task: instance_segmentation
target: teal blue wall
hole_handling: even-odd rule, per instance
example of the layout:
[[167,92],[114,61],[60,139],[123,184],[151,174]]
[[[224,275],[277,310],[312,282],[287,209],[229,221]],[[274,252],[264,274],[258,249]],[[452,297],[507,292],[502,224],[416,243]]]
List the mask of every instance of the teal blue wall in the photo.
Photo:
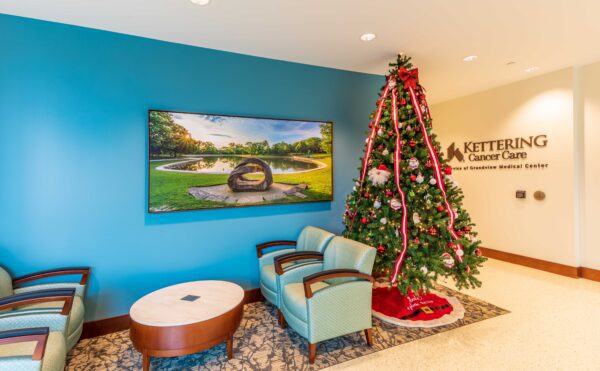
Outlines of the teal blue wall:
[[[138,297],[163,286],[194,279],[224,279],[234,281],[249,289],[259,286],[254,244],[265,240],[295,237],[303,225],[312,224],[340,233],[345,195],[350,191],[364,143],[364,133],[383,77],[234,54],[107,32],[8,16],[0,15],[0,193],[0,264],[17,274],[53,267],[89,264],[93,269],[87,306],[87,320],[124,314]],[[155,215],[146,214],[147,112],[149,108],[183,111],[334,121],[334,202],[189,212]]]

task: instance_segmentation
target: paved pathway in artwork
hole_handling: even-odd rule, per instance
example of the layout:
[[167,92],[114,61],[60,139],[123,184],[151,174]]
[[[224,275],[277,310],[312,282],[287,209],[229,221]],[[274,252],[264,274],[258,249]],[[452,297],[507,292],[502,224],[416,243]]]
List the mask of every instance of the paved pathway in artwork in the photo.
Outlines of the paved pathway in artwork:
[[188,191],[191,195],[199,199],[236,204],[242,204],[259,203],[265,201],[271,201],[285,198],[292,195],[303,198],[308,197],[301,192],[308,188],[306,184],[295,184],[273,183],[269,189],[265,191],[255,192],[233,192],[227,184],[213,186],[197,187],[191,187]]

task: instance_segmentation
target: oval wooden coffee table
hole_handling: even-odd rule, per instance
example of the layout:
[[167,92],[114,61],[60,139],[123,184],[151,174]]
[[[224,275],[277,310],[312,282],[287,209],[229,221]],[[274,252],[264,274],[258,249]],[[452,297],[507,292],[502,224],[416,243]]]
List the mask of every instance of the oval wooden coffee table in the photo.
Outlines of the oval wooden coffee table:
[[234,283],[223,281],[196,281],[170,286],[153,292],[136,301],[130,309],[131,322],[130,337],[134,346],[143,356],[143,369],[148,371],[151,357],[171,357],[195,353],[212,347],[227,340],[227,355],[230,360],[233,355],[233,335],[242,319],[244,290]]

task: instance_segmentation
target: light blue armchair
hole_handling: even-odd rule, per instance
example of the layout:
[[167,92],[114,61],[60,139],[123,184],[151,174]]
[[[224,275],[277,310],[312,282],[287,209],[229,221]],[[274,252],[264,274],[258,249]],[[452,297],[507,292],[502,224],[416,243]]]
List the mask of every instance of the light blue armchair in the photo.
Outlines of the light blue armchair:
[[[7,271],[0,267],[0,299],[13,295],[37,292],[41,290],[64,289],[70,289],[74,290],[74,298],[66,332],[66,338],[67,350],[69,350],[76,344],[80,337],[83,329],[84,317],[84,307],[83,300],[85,295],[90,269],[89,267],[75,267],[47,270],[12,278]],[[66,275],[81,275],[79,282],[58,282],[34,284],[30,284],[31,282],[50,277],[61,276]],[[62,302],[41,301],[25,305],[22,309],[44,309],[62,307]]]
[[[0,299],[0,370],[32,370],[55,371],[63,370],[65,365],[67,350],[68,352],[66,340],[70,316],[76,296],[75,289],[49,289],[6,296]],[[29,305],[42,303],[62,303],[58,308],[30,308]],[[32,341],[35,345],[33,351],[30,345]]]
[[[299,334],[308,340],[309,363],[313,363],[316,356],[316,346],[318,342],[355,332],[364,330],[368,345],[372,345],[372,329],[371,308],[373,278],[371,274],[376,253],[375,249],[367,245],[340,237],[334,237],[324,252],[322,262],[309,263],[289,269],[278,276],[282,290],[280,308],[286,323]],[[277,270],[280,262],[275,262]],[[295,258],[302,259],[299,253]]]
[[[260,273],[260,289],[265,299],[279,308],[280,304],[280,299],[279,295],[280,291],[274,266],[274,259],[280,256],[292,253],[308,252],[312,252],[314,257],[320,258],[328,243],[334,236],[334,234],[316,227],[308,226],[301,231],[298,237],[297,241],[289,240],[281,240],[262,243],[256,246]],[[296,262],[285,263],[280,266],[282,270],[297,264],[299,260],[294,261]],[[288,247],[286,248],[265,253],[265,250],[273,248],[280,248],[283,247]],[[279,315],[280,320],[283,318]]]

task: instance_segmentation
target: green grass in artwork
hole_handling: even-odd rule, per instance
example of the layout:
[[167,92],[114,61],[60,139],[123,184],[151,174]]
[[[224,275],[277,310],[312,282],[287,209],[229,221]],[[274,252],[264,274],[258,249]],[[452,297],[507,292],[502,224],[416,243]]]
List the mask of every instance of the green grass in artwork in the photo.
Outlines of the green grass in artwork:
[[[236,207],[235,205],[214,201],[197,199],[188,193],[189,187],[218,185],[227,183],[228,174],[205,174],[163,171],[155,169],[159,166],[180,161],[181,159],[174,160],[154,161],[150,162],[149,208],[151,212],[182,210],[191,210],[207,208]],[[311,157],[327,165],[328,166],[322,169],[299,173],[283,174],[273,174],[273,182],[295,184],[304,183],[308,185],[308,189],[302,193],[307,197],[290,196],[283,199],[261,202],[253,205],[273,204],[330,200],[332,196],[332,163],[330,155],[316,155]]]

